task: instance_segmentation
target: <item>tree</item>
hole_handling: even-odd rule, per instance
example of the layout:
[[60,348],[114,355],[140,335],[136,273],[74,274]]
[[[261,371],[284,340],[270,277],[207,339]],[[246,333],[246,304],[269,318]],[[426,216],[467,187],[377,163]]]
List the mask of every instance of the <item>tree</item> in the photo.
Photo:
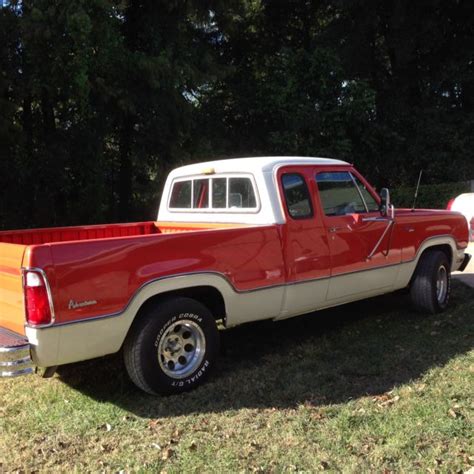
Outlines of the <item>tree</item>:
[[11,0],[0,12],[0,227],[42,226],[153,218],[163,178],[169,169],[189,161],[247,155],[294,154],[339,157],[355,163],[377,186],[413,184],[421,167],[427,184],[473,178],[474,105],[474,4],[466,0],[386,0],[273,1],[267,0],[54,0]]

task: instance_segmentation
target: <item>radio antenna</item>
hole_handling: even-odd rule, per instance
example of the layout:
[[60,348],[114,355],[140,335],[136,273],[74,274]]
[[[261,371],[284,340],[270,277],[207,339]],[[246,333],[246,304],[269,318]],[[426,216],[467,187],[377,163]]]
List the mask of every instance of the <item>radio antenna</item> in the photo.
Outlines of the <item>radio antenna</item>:
[[414,197],[413,204],[411,211],[414,212],[415,208],[415,206],[418,194],[420,184],[423,171],[424,170],[420,170],[420,171],[416,188]]

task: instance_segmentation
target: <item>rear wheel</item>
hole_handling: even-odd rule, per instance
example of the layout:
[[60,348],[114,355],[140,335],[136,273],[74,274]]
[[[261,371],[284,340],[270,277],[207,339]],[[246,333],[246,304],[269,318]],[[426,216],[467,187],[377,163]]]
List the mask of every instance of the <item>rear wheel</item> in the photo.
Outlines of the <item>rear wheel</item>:
[[422,254],[410,287],[410,294],[414,306],[418,311],[425,312],[432,314],[438,313],[446,309],[449,301],[451,286],[451,277],[449,260],[444,252],[437,250],[428,251]]
[[219,343],[219,336],[215,320],[209,310],[199,302],[190,298],[178,297],[159,302],[148,307],[132,327],[124,346],[124,359],[129,376],[138,387],[151,394],[173,394],[193,389],[205,380],[213,366],[217,356]]

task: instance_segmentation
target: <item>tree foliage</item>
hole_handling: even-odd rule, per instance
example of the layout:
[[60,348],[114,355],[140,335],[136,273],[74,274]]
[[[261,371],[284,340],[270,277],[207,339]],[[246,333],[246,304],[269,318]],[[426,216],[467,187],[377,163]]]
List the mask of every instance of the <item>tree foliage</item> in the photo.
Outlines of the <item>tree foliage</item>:
[[421,167],[428,184],[474,179],[474,28],[474,4],[466,0],[384,0],[328,0],[279,2],[272,0],[15,0],[0,9],[0,227],[45,226],[153,218],[163,178],[169,169],[187,161],[250,155],[287,154],[337,157],[354,162],[377,185],[401,186],[413,184]]

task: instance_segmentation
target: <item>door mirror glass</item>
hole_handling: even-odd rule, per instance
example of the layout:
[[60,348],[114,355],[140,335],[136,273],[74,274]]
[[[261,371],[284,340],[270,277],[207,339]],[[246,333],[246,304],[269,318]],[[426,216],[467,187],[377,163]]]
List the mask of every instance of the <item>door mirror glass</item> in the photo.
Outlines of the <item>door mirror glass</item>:
[[388,189],[386,188],[382,188],[380,192],[380,196],[381,200],[379,209],[382,216],[387,216],[388,213],[391,205],[390,200],[390,193]]

